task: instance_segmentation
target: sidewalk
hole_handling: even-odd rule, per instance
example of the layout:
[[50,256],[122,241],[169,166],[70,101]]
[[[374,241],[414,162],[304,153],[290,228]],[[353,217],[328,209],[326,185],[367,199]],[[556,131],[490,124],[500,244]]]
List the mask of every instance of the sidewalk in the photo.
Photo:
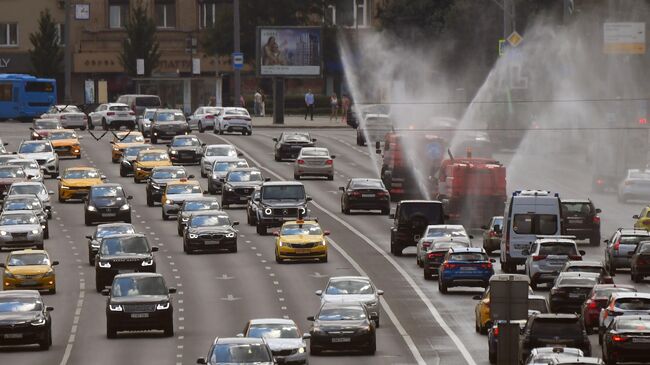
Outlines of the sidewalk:
[[306,121],[303,115],[285,115],[284,120],[284,124],[273,124],[273,120],[272,116],[258,117],[252,117],[253,127],[256,128],[316,128],[320,129],[333,128],[339,128],[352,129],[348,125],[343,123],[339,116],[338,121],[331,120],[330,122],[329,116],[314,116],[314,120],[312,122],[308,117]]

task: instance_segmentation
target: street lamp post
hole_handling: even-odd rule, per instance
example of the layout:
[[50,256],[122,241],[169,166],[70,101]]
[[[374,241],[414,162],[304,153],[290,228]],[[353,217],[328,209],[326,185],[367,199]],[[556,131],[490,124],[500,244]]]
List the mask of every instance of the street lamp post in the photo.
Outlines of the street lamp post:
[[72,9],[71,0],[65,0],[64,10],[65,14],[64,31],[64,103],[71,103],[71,78],[72,60],[72,56],[71,52],[72,48],[70,42],[70,32],[72,16]]
[[[234,17],[233,21],[234,33],[234,53],[240,53],[240,19],[239,4],[239,0],[233,0],[233,8]],[[234,68],[234,98],[235,96],[234,105],[242,108],[241,101],[241,72],[239,68]]]

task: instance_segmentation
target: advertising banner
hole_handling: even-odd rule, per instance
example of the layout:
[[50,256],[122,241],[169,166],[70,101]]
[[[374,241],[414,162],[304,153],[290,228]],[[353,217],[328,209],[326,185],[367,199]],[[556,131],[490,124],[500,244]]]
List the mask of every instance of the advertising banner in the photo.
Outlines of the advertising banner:
[[322,32],[320,27],[258,27],[257,46],[257,75],[262,76],[301,77],[317,77],[322,75]]

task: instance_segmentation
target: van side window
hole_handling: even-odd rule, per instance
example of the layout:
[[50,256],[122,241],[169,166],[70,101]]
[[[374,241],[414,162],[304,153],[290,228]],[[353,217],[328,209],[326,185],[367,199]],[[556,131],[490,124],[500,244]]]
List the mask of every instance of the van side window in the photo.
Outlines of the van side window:
[[552,235],[556,233],[557,229],[557,215],[544,214],[542,215],[537,215],[536,217],[538,221],[537,228],[535,233],[543,235]]
[[529,214],[515,214],[513,221],[513,231],[518,234],[533,234],[533,215]]
[[515,214],[513,221],[513,231],[518,234],[528,234],[551,235],[555,234],[557,230],[557,216],[550,214]]

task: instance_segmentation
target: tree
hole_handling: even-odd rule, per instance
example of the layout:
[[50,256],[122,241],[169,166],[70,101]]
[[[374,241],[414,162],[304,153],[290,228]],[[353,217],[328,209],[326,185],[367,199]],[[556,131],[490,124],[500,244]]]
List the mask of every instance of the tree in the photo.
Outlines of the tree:
[[137,59],[144,59],[145,76],[151,75],[151,72],[157,68],[160,60],[160,55],[159,44],[156,40],[156,25],[153,19],[149,17],[147,7],[142,4],[142,1],[138,1],[131,9],[131,13],[125,25],[127,36],[123,43],[123,48],[120,57],[120,61],[128,74],[133,77],[137,76]]
[[33,48],[29,50],[30,59],[36,76],[53,78],[61,73],[63,58],[63,50],[60,44],[56,25],[48,9],[40,13],[40,17],[38,21],[39,29],[37,33],[31,33],[29,37]]

